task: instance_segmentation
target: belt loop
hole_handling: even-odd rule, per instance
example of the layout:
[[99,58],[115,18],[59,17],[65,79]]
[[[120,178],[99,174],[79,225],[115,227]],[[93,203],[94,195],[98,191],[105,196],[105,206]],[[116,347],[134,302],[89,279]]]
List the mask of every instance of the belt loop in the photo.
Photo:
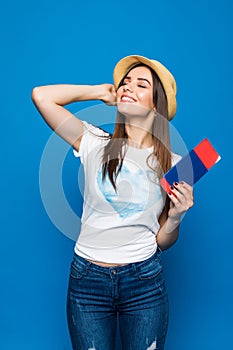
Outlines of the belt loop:
[[133,264],[131,265],[133,269],[134,273],[135,272],[137,271],[136,264],[135,263],[131,263]]

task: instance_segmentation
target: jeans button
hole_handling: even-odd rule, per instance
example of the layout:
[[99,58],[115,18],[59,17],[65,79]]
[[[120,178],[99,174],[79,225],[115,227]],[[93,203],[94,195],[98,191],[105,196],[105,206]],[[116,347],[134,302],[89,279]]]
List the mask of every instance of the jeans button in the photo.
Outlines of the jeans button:
[[112,270],[112,273],[115,275],[117,271],[116,270]]

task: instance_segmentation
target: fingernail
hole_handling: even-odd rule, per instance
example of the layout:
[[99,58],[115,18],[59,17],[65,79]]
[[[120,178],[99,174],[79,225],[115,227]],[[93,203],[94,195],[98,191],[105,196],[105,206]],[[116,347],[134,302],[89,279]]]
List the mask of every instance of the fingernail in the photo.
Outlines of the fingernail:
[[171,188],[169,189],[174,190],[174,187],[172,186],[169,187]]
[[170,192],[168,192],[168,195],[172,195],[172,193]]
[[181,180],[180,184],[184,184],[183,180],[182,182]]
[[176,182],[174,182],[174,185],[176,186],[180,185]]

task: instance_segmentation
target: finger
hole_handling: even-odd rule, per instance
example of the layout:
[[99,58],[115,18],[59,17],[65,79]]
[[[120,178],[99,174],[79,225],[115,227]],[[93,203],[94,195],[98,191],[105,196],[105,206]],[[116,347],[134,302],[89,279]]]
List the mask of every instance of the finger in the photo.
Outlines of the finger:
[[193,201],[193,197],[191,192],[187,190],[182,193],[179,191],[173,186],[170,187],[170,193],[171,191],[172,195],[176,197],[180,205],[185,210],[187,210],[193,206],[194,202]]
[[193,188],[194,187],[188,184],[188,183],[184,181],[181,181],[177,184],[184,188],[188,190],[192,190]]
[[113,94],[115,98],[116,95],[116,91],[113,85],[112,91],[112,95]]
[[171,190],[169,193],[168,191],[168,195],[173,204],[177,207],[180,205],[180,201],[178,199],[172,192]]
[[107,102],[106,105],[111,106],[115,106],[118,104],[114,101],[110,101],[112,102]]
[[173,186],[170,186],[170,191],[173,196],[181,203],[185,200],[182,199],[184,199],[184,195],[180,192]]
[[173,186],[182,194],[186,197],[190,199],[193,199],[193,187],[187,184],[184,185],[181,183],[174,182]]

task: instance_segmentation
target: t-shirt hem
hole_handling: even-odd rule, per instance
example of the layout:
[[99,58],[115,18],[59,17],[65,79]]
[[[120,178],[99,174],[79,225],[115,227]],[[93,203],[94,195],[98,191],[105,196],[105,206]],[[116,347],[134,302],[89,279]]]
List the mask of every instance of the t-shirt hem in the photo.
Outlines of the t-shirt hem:
[[[76,244],[74,250],[75,253],[83,258],[87,260],[92,260],[98,262],[108,263],[112,264],[114,263],[119,264],[134,263],[143,261],[151,257],[157,251],[158,245],[156,244],[154,245],[154,249],[152,250],[147,254],[138,254],[138,258],[135,258],[135,251],[134,253],[132,252],[130,257],[128,251],[123,253],[121,250],[121,252],[117,252],[112,249],[98,249],[98,254],[96,254],[96,248],[95,250],[95,254],[88,254],[86,249],[85,248],[85,252],[81,251]],[[128,255],[128,258],[125,257]],[[105,253],[108,252],[108,254]]]

